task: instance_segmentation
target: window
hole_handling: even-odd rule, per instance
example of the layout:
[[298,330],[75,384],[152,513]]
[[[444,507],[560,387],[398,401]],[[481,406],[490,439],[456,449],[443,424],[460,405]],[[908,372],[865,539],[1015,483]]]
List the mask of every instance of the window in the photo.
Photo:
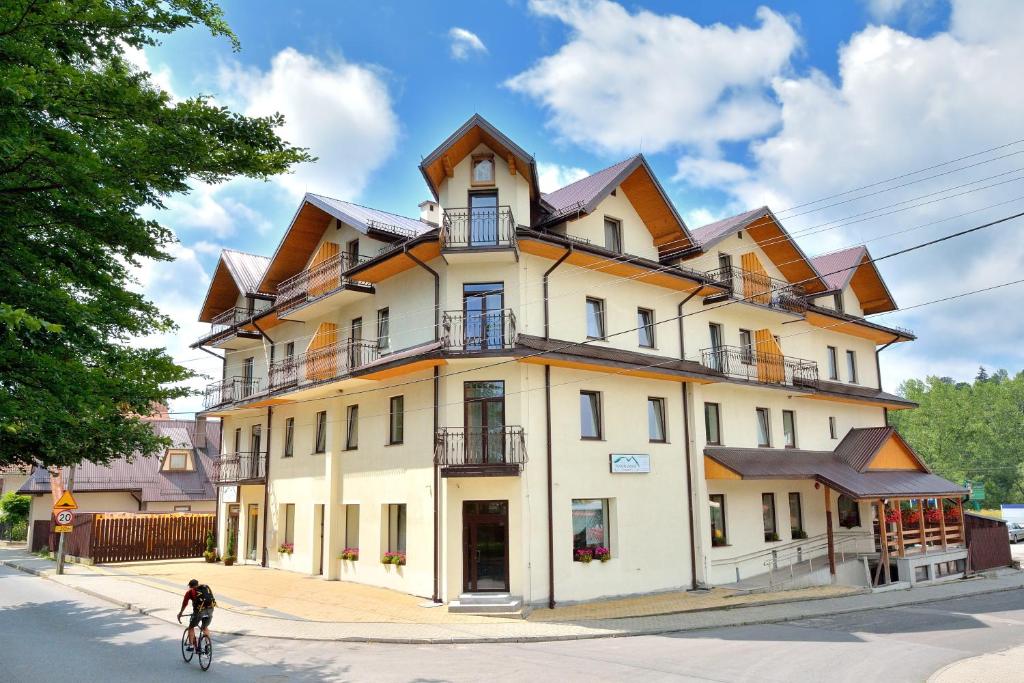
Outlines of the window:
[[784,444],[786,448],[796,448],[795,417],[795,413],[791,410],[783,410],[782,413],[784,437]]
[[322,453],[326,452],[327,411],[319,411],[316,415],[316,425],[315,438],[314,453]]
[[593,339],[603,339],[605,336],[605,319],[604,300],[588,297],[586,300],[586,311],[587,337]]
[[654,312],[650,309],[638,308],[637,317],[637,323],[639,338],[639,346],[646,348],[655,348],[655,342]]
[[789,500],[790,518],[791,538],[796,539],[805,538],[806,534],[803,525],[802,509],[801,494],[797,492],[792,492],[788,496]]
[[838,516],[838,520],[839,526],[846,528],[861,527],[859,504],[854,500],[845,495],[840,495],[837,502]]
[[285,437],[283,453],[283,457],[293,457],[294,453],[294,418],[286,418],[285,425]]
[[475,186],[478,185],[492,185],[495,181],[495,164],[493,155],[488,154],[486,155],[474,155],[472,158],[472,165],[471,184]]
[[191,512],[191,505],[176,505],[172,508],[174,512]]
[[740,334],[741,361],[746,364],[752,364],[754,361],[754,351],[753,336],[751,330],[741,329]]
[[284,537],[282,543],[289,544],[294,544],[295,504],[284,504],[284,521],[283,525]]
[[395,396],[390,398],[389,433],[389,444],[393,445],[403,443],[404,439],[404,396]]
[[779,540],[776,523],[776,517],[775,498],[774,493],[762,493],[762,506],[764,533],[764,538],[765,542],[773,542]]
[[587,439],[598,440],[602,439],[602,422],[600,393],[592,391],[580,391],[580,400],[581,439]]
[[360,507],[358,504],[354,505],[349,504],[345,506],[345,548],[359,548],[359,521],[360,517],[359,512]]
[[608,532],[609,510],[609,499],[572,499],[573,554],[574,560],[577,550],[601,547],[610,548],[610,536]]
[[710,494],[709,497],[712,546],[716,547],[727,545],[728,540],[726,528],[725,505],[724,494]]
[[759,447],[771,447],[770,421],[770,414],[769,409],[760,407],[756,409],[758,444]]
[[838,430],[836,417],[832,416],[828,418],[829,422],[829,426],[830,438],[834,440],[838,438]]
[[293,359],[295,354],[295,342],[287,342],[285,346],[285,357],[288,359]]
[[733,281],[732,258],[730,254],[720,252],[718,255],[718,278],[731,292],[733,289]]
[[720,408],[719,404],[715,403],[704,403],[704,412],[706,432],[706,443],[710,445],[721,445],[722,441],[721,437]]
[[346,251],[348,263],[346,267],[350,268],[357,264],[359,260],[359,239],[348,241],[346,247]]
[[836,292],[833,296],[834,310],[843,314],[844,310],[844,301],[842,292]]
[[848,377],[848,381],[855,384],[858,383],[856,357],[855,351],[847,350],[846,354]]
[[358,448],[358,432],[359,410],[358,405],[352,405],[347,407],[346,422],[346,439],[345,450],[353,450]]
[[832,346],[827,346],[829,380],[839,380],[838,369],[837,349]]
[[183,449],[169,449],[167,453],[168,459],[166,470],[188,470],[188,451]]
[[666,434],[665,407],[665,400],[662,398],[652,398],[648,397],[648,406],[649,440],[656,443],[665,443],[667,439]]
[[261,452],[261,425],[251,425],[251,430],[250,453],[256,454]]
[[241,428],[236,428],[234,434],[234,446],[233,453],[239,453],[241,446],[241,436],[242,432]]
[[406,550],[406,504],[388,504],[388,544],[387,542],[388,552],[395,552],[404,553]]
[[722,372],[724,367],[723,334],[722,326],[717,323],[709,323],[710,347],[710,353],[708,357],[708,365],[711,369]]
[[248,397],[253,392],[254,364],[254,357],[250,357],[243,360],[243,379],[241,389],[241,397]]
[[377,317],[377,329],[378,349],[385,354],[390,348],[390,335],[389,312],[389,308],[386,307],[378,310]]
[[618,253],[622,253],[621,224],[618,220],[606,217],[604,219],[604,229],[605,247],[609,250]]

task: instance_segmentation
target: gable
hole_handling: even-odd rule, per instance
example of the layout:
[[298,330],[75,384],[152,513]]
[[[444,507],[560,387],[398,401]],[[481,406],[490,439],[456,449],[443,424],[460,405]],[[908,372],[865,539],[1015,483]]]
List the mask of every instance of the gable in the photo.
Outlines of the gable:
[[705,454],[704,459],[705,478],[711,480],[742,480],[742,476],[706,455]]
[[242,294],[231,275],[222,257],[218,262],[205,298],[200,310],[199,322],[210,322],[218,315],[236,306],[239,298]]
[[926,472],[926,468],[922,466],[916,455],[905,442],[895,434],[885,441],[868,464],[867,470],[905,470]]

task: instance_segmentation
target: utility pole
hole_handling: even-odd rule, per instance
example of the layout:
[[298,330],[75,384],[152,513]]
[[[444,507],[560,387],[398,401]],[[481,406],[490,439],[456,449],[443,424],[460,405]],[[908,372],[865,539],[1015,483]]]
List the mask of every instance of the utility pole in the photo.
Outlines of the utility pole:
[[[64,572],[65,540],[67,535],[66,533],[59,534],[57,554],[57,566],[56,573],[61,576]],[[75,466],[71,465],[69,472],[67,485],[65,490],[70,492],[73,491],[75,472]]]

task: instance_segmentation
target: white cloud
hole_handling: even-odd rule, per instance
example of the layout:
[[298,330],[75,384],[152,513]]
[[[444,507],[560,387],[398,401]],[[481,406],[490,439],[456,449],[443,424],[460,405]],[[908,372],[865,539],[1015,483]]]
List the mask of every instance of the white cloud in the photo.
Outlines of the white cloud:
[[907,16],[911,23],[922,21],[934,8],[937,0],[867,0],[866,4],[870,15],[878,21],[891,21],[902,15]]
[[672,180],[684,182],[697,187],[719,187],[725,184],[733,184],[750,177],[750,171],[742,165],[720,159],[701,158],[689,156],[684,156],[677,161],[677,171]]
[[294,173],[278,176],[273,180],[295,196],[308,190],[347,199],[356,198],[366,186],[372,173],[384,163],[394,151],[399,134],[399,124],[387,85],[378,69],[338,59],[326,62],[287,47],[272,59],[269,72],[235,63],[223,68],[220,74],[221,95],[248,115],[284,114],[287,123],[279,130],[280,137],[292,144],[308,148],[318,161],[297,167]]
[[595,144],[610,151],[658,151],[678,145],[693,145],[709,150],[722,141],[741,140],[768,132],[778,123],[778,108],[765,91],[772,78],[785,69],[800,40],[792,23],[764,6],[756,11],[759,26],[734,28],[720,24],[702,26],[687,18],[641,11],[631,15],[623,6],[608,0],[531,0],[530,9],[537,14],[557,19],[572,29],[570,40],[557,51],[506,82],[507,86],[540,102],[550,111],[550,125],[565,138],[580,144]]
[[450,41],[450,53],[453,59],[464,61],[474,54],[486,54],[488,51],[482,40],[474,33],[466,29],[458,27],[454,27],[449,30],[448,34]]
[[143,48],[136,48],[126,44],[122,44],[125,59],[140,71],[151,73],[150,80],[170,96],[172,101],[179,99],[172,88],[172,70],[165,64],[153,66]]
[[550,163],[538,162],[538,178],[541,191],[546,194],[590,175],[587,169]]

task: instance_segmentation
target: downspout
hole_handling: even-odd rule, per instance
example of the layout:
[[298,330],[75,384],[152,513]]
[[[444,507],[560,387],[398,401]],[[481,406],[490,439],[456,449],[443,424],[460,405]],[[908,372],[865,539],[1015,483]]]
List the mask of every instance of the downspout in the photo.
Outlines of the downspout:
[[545,364],[545,397],[546,419],[546,449],[547,453],[546,466],[547,477],[548,537],[548,558],[549,600],[548,605],[549,609],[554,609],[555,603],[554,552],[553,523],[552,440],[551,409],[551,396],[550,365]]
[[[899,336],[897,336],[892,340],[881,347],[876,349],[875,353],[876,357],[876,371],[879,391],[882,391],[882,385],[880,367],[880,362],[879,353],[899,341]],[[885,425],[888,426],[888,408],[883,406],[883,416]]]
[[[686,466],[687,505],[688,515],[691,575],[691,591],[698,588],[696,576],[696,537],[694,528],[693,481],[690,446],[689,421],[689,409],[686,383],[682,382],[681,389],[684,435],[684,457]],[[699,287],[689,294],[683,301],[678,304],[678,314],[677,318],[680,348],[680,359],[685,361],[684,325],[683,323],[684,305],[700,291]]]
[[272,432],[272,423],[273,407],[268,405],[267,412],[267,456],[265,472],[264,494],[263,517],[263,537],[262,567],[268,567],[268,557],[269,507],[270,464],[271,463],[270,452],[270,447]]
[[[549,332],[549,275],[564,262],[573,251],[573,246],[571,242],[564,254],[547,270],[543,273],[543,290],[544,312],[544,336],[545,340],[550,339]],[[549,494],[550,492],[550,470],[549,472]],[[550,462],[550,448],[548,456]]]

